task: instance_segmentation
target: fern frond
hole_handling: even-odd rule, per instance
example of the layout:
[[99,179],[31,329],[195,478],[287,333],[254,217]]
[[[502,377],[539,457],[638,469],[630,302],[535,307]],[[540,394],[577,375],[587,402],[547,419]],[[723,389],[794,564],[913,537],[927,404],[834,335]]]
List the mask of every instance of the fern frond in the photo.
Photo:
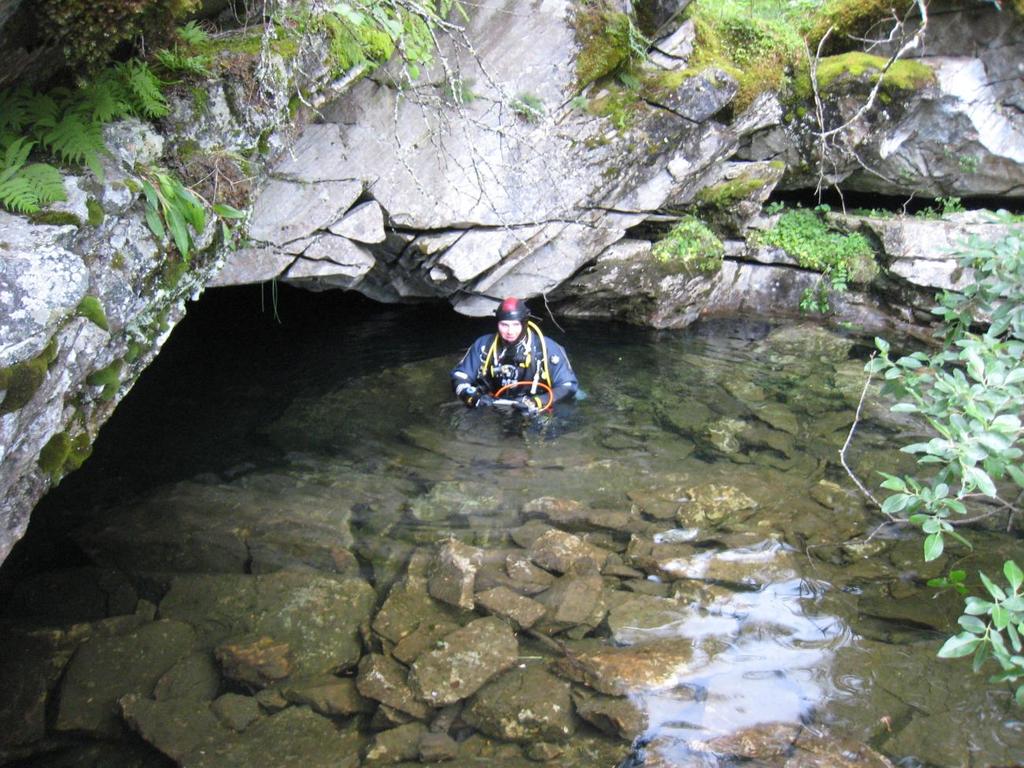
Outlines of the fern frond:
[[105,147],[100,125],[73,112],[66,112],[57,125],[43,135],[43,143],[63,162],[77,164],[86,163],[95,171],[94,164],[98,164],[99,155],[105,151]]
[[133,110],[149,118],[163,117],[169,113],[169,108],[160,88],[161,82],[145,63],[132,60],[119,65],[117,69],[132,98]]
[[177,30],[178,37],[187,45],[199,45],[209,40],[209,35],[206,30],[199,26],[194,19]]
[[165,49],[157,52],[156,57],[160,64],[169,71],[193,75],[199,77],[206,77],[210,75],[209,64],[209,57],[202,55],[187,55],[180,52],[176,49]]
[[26,100],[25,124],[34,126],[36,130],[40,129],[51,128],[57,124],[61,109],[54,97],[47,93],[31,93]]
[[114,74],[107,71],[93,82],[83,87],[75,94],[74,103],[71,109],[82,116],[95,122],[106,123],[132,114],[132,107],[129,95],[123,82]]
[[0,131],[9,130],[19,133],[28,121],[28,104],[32,92],[24,85],[16,89],[6,89],[0,92]]
[[66,192],[63,183],[63,178],[59,170],[51,165],[43,163],[33,163],[23,168],[18,176],[27,181],[38,204],[46,204],[57,201],[67,200]]
[[29,181],[21,176],[16,176],[0,184],[0,205],[9,210],[21,213],[33,213],[39,210],[39,206]]
[[24,165],[35,142],[25,137],[15,138],[15,140],[6,146],[3,158],[3,164],[0,168],[0,181],[6,180],[13,177]]

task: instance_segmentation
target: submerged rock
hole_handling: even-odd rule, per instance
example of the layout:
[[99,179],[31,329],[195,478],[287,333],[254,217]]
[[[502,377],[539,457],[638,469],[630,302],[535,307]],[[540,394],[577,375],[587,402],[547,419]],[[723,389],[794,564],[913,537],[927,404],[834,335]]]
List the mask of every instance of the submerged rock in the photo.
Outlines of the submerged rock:
[[179,763],[194,751],[212,747],[227,738],[233,731],[215,715],[209,702],[194,701],[182,699],[171,701],[155,701],[136,694],[129,694],[120,700],[121,711],[126,722],[139,736],[169,757]]
[[367,698],[377,701],[407,714],[413,718],[422,720],[428,716],[430,708],[419,699],[410,685],[408,670],[389,656],[377,654],[369,654],[360,661],[356,683],[359,693]]
[[608,552],[585,542],[577,536],[558,530],[549,530],[535,539],[530,546],[530,558],[542,568],[559,573],[574,571],[583,572],[602,569],[608,557]]
[[533,664],[505,672],[479,690],[469,702],[462,716],[470,724],[491,737],[520,742],[547,741],[565,741],[576,731],[569,684],[537,665]]
[[415,761],[419,757],[421,740],[427,733],[427,727],[422,723],[414,722],[378,733],[374,738],[373,742],[367,750],[365,758],[365,765],[393,764],[405,761]]
[[196,638],[196,632],[185,622],[165,619],[144,625],[137,630],[122,636],[91,638],[80,646],[69,664],[61,686],[59,707],[54,728],[59,731],[85,732],[103,736],[117,737],[123,732],[117,701],[128,694],[150,695],[161,676],[190,653]]
[[376,594],[364,580],[338,578],[315,573],[279,572],[273,574],[250,576],[226,574],[218,576],[178,576],[160,605],[161,615],[187,621],[196,628],[201,642],[209,646],[230,644],[257,649],[250,644],[260,639],[264,649],[277,648],[276,659],[289,665],[285,675],[307,676],[353,668],[362,654],[360,627],[369,622]]
[[709,483],[687,489],[686,493],[688,501],[680,506],[677,516],[677,520],[681,526],[715,526],[737,524],[745,521],[754,515],[759,503],[736,488],[731,486]]
[[428,592],[432,597],[459,608],[472,610],[474,606],[474,587],[476,571],[483,558],[484,552],[477,548],[468,546],[455,540],[450,540],[441,547],[433,564],[428,583]]
[[0,702],[0,754],[4,749],[38,741],[46,734],[46,709],[50,692],[57,682],[72,652],[70,648],[60,652],[28,634],[5,631],[0,638],[0,688],[3,692]]
[[535,600],[546,607],[546,614],[537,626],[538,630],[548,635],[579,627],[586,631],[596,628],[605,616],[606,608],[603,599],[603,580],[598,574],[586,576],[567,575],[558,579],[551,588],[537,595]]
[[424,584],[418,585],[408,580],[393,588],[373,620],[372,627],[377,634],[393,643],[398,643],[422,625],[437,625],[446,623],[465,624],[465,617],[473,615],[458,610],[453,607],[432,599],[427,592]]
[[469,697],[489,680],[512,665],[517,658],[518,644],[509,626],[497,618],[489,617],[475,620],[444,638],[439,647],[421,655],[412,666],[409,682],[413,690],[420,698],[433,706],[443,706]]
[[690,664],[693,654],[692,645],[689,640],[674,639],[657,641],[629,647],[621,648],[589,644],[584,647],[570,646],[566,656],[557,663],[557,671],[571,680],[582,683],[602,693],[617,696],[664,688],[675,683],[684,675],[691,671]]
[[170,668],[158,681],[153,692],[153,697],[158,700],[187,699],[199,701],[210,701],[216,697],[220,689],[221,681],[219,672],[212,656],[209,652],[196,652],[185,657]]
[[679,624],[683,622],[689,614],[689,610],[674,599],[639,594],[631,596],[609,610],[607,619],[612,641],[619,645],[632,645],[654,639],[677,636]]
[[359,753],[363,738],[352,729],[340,729],[330,720],[314,713],[305,707],[289,707],[281,712],[255,722],[242,733],[234,734],[211,746],[193,751],[178,762],[182,768],[356,768],[359,764]]
[[280,693],[290,703],[308,706],[318,713],[327,716],[345,716],[361,713],[367,713],[373,710],[373,702],[361,695],[358,690],[356,680],[352,678],[341,678],[330,674],[312,678],[292,681],[282,686]]
[[498,587],[476,594],[477,605],[493,615],[511,621],[516,628],[528,629],[543,617],[547,610],[542,603],[520,595],[510,589],[503,587]]
[[649,724],[647,710],[632,698],[606,696],[583,690],[578,690],[573,692],[573,700],[577,714],[593,726],[606,733],[631,742],[644,732]]
[[227,679],[255,687],[264,687],[289,677],[294,670],[289,643],[276,641],[269,636],[259,636],[255,640],[221,644],[214,650],[223,674]]

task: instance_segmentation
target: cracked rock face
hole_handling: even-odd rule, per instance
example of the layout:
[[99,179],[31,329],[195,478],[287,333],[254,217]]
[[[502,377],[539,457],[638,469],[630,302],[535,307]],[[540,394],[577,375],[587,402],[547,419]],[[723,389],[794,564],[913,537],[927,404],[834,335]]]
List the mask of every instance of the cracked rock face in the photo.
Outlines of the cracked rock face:
[[[501,295],[547,296],[566,314],[584,317],[614,317],[657,327],[683,327],[710,313],[790,311],[814,278],[780,263],[748,265],[771,257],[743,243],[748,230],[776,185],[789,189],[812,189],[818,181],[799,169],[816,167],[807,119],[786,122],[777,96],[766,92],[741,114],[731,113],[737,85],[723,72],[711,70],[683,80],[676,89],[632,106],[628,118],[616,122],[595,112],[614,95],[615,84],[596,83],[583,90],[590,112],[574,108],[576,42],[572,3],[546,3],[527,14],[507,14],[501,1],[478,6],[466,30],[477,57],[452,48],[447,57],[473,95],[458,102],[439,85],[427,85],[414,95],[396,91],[386,70],[355,84],[345,98],[323,109],[323,122],[304,127],[293,149],[274,165],[250,224],[255,245],[232,256],[216,284],[242,284],[274,276],[312,289],[351,288],[382,302],[445,298],[460,314],[487,315]],[[1014,89],[1024,36],[1019,19],[987,9],[933,16],[921,61],[935,73],[934,82],[886,102],[872,113],[870,129],[852,131],[849,149],[861,159],[838,168],[834,175],[846,188],[892,195],[1024,195],[1024,124]],[[728,242],[726,266],[711,275],[666,274],[650,256],[650,241],[632,236],[664,211],[699,204],[701,194],[736,179],[761,181],[750,194],[715,213],[701,208]],[[647,67],[654,73],[684,69],[693,50],[694,26],[677,18],[682,3],[667,3],[646,21],[657,31]],[[834,117],[849,117],[867,96],[871,80],[845,80]],[[876,328],[886,310],[869,301],[838,303],[843,318]],[[515,96],[526,93],[543,103],[544,113],[537,121],[525,121],[513,108]],[[322,194],[333,185],[346,191],[326,201]],[[441,84],[444,74],[436,70],[425,81]],[[299,220],[283,212],[309,209]],[[922,286],[932,286],[937,276],[925,274]]]

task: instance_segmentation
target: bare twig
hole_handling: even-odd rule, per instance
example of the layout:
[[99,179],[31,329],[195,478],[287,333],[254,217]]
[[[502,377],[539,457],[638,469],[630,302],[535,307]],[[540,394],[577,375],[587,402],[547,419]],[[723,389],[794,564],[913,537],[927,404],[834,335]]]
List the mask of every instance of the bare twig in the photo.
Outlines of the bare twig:
[[[846,439],[839,453],[842,466],[864,496],[881,510],[882,505],[858,478],[847,463],[845,454],[851,443],[856,428],[859,422],[864,403],[873,375],[869,373],[862,390],[853,421]],[[902,522],[886,512],[887,517],[893,522]],[[872,354],[870,360],[876,356]]]

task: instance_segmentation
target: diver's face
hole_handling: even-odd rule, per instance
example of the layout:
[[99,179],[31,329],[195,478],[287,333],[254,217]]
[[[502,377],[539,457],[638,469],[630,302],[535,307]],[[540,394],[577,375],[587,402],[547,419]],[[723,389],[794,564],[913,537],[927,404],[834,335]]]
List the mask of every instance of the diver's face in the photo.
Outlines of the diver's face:
[[515,320],[501,320],[497,325],[499,334],[504,342],[509,343],[516,341],[522,332],[522,325],[521,321]]

